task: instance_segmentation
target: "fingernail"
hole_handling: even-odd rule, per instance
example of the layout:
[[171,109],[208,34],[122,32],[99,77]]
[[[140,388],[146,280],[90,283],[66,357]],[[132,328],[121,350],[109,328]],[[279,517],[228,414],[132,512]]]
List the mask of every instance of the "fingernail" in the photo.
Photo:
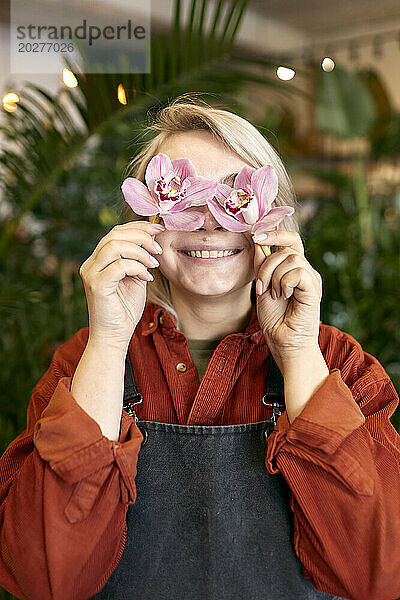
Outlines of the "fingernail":
[[263,284],[261,280],[257,279],[256,286],[256,291],[257,295],[261,295],[262,294]]
[[161,232],[161,230],[165,230],[165,226],[161,224],[152,224],[153,227],[160,230]]
[[268,235],[266,234],[261,234],[253,238],[256,243],[262,242],[267,240],[268,239]]
[[154,240],[153,243],[154,247],[157,249],[158,253],[162,254],[163,251],[160,245]]

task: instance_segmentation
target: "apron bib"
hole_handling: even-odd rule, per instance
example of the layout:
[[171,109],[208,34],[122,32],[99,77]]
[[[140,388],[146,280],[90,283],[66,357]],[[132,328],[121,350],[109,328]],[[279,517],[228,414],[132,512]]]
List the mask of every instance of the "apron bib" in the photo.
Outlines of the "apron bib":
[[301,562],[295,553],[293,543],[293,514],[290,508],[290,490],[282,474],[270,475],[265,466],[266,437],[272,432],[278,416],[285,410],[283,378],[271,354],[265,397],[261,401],[272,410],[271,421],[221,426],[193,426],[138,420],[133,407],[144,399],[137,390],[128,351],[126,359],[124,401],[124,409],[134,417],[145,438],[138,455],[136,482],[137,499],[127,510],[127,537],[125,549],[118,565],[101,590],[91,598],[98,600],[317,600],[340,598],[318,591],[302,574]]

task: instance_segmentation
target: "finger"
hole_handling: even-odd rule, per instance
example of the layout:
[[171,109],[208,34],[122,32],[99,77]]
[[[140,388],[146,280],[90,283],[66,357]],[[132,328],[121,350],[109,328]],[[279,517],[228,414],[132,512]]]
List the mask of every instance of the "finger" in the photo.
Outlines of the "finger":
[[128,223],[120,226],[116,226],[100,240],[95,249],[92,256],[95,260],[99,252],[104,246],[112,240],[124,240],[134,242],[139,246],[143,246],[148,252],[159,252],[154,245],[155,236],[160,232],[155,233],[155,230],[151,230],[151,226],[146,228],[146,230],[135,227],[127,227]]
[[134,259],[142,263],[149,268],[153,268],[160,265],[157,260],[145,249],[133,242],[122,240],[115,240],[113,239],[108,242],[99,250],[93,263],[93,268],[95,272],[100,272],[114,261],[120,258],[130,259]]
[[301,292],[305,292],[321,299],[322,294],[315,287],[315,281],[310,271],[301,267],[293,269],[284,274],[280,281],[280,285],[282,290],[282,295],[287,301],[294,292],[295,287]]
[[[277,266],[272,274],[271,283],[271,287],[275,289],[278,297],[280,294],[281,284],[281,280],[285,273],[290,270],[299,267],[305,269],[310,276],[313,286],[315,286],[322,289],[322,279],[317,271],[315,271],[305,257],[295,253],[291,253]],[[278,251],[278,255],[282,251]]]
[[126,230],[137,229],[147,231],[154,236],[154,233],[160,233],[166,229],[163,223],[152,223],[146,220],[142,220],[140,221],[130,221],[126,223],[116,225],[112,228],[110,232],[114,230],[122,230],[122,231]]
[[280,297],[282,289],[281,286],[281,280],[287,273],[300,268],[305,269],[304,259],[297,254],[292,254],[288,256],[287,255],[286,259],[277,266],[272,274],[271,279],[271,293],[274,289],[276,297]]
[[116,285],[126,276],[135,277],[147,281],[153,280],[153,276],[149,273],[144,265],[136,260],[120,258],[101,271],[96,280],[102,282],[102,287],[105,287],[105,283],[108,285]]
[[154,230],[154,229],[158,231],[165,230],[165,226],[162,222],[158,223],[152,223],[147,220],[139,220],[135,221],[129,221],[125,223],[119,224],[114,226],[113,229],[128,229],[133,227],[137,227],[140,229],[145,229],[149,228],[150,231]]
[[294,231],[280,230],[274,230],[270,231],[263,231],[258,232],[256,238],[260,237],[262,234],[267,235],[266,239],[261,241],[263,245],[284,247],[291,248],[295,251],[298,252],[304,256],[304,247],[300,236],[298,232]]
[[281,250],[272,254],[263,261],[256,276],[259,279],[263,280],[263,289],[266,290],[270,285],[272,277],[275,276],[275,285],[279,284],[280,279],[286,271],[293,268],[304,264],[305,260],[303,256],[292,251],[289,256],[285,250]]
[[[271,254],[270,247],[267,241],[263,241],[259,243],[255,243],[255,247],[253,264],[256,277],[259,270],[264,263],[266,259],[270,261],[270,256],[273,254],[276,258],[276,256],[281,257],[280,260],[282,260],[282,256],[288,253],[295,253],[304,258],[304,249],[297,246],[300,250],[293,249],[291,246],[283,247],[279,250],[275,250],[275,252]],[[264,251],[264,247],[268,251],[266,252]],[[296,233],[294,232],[287,232],[290,233]]]

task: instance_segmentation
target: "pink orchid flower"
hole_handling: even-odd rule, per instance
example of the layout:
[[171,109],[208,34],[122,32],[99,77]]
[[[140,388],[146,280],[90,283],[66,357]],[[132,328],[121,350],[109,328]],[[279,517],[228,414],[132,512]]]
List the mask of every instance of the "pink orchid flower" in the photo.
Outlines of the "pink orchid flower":
[[187,231],[192,231],[202,226],[204,222],[204,214],[198,211],[190,211],[184,210],[193,206],[200,206],[206,204],[208,200],[214,196],[218,184],[205,178],[197,176],[194,166],[189,159],[185,158],[172,160],[166,155],[160,152],[150,160],[145,173],[145,179],[147,186],[137,179],[132,177],[126,178],[122,184],[121,188],[126,201],[135,213],[146,216],[158,214],[163,219],[166,229],[171,229]]
[[271,207],[273,201],[276,197],[278,192],[278,178],[272,166],[265,166],[257,169],[245,165],[234,180],[234,188],[224,184],[217,184],[217,190],[214,197],[207,202],[210,211],[218,222],[229,231],[242,232],[250,230],[253,237],[276,226],[285,218],[293,214],[294,208],[287,206]]

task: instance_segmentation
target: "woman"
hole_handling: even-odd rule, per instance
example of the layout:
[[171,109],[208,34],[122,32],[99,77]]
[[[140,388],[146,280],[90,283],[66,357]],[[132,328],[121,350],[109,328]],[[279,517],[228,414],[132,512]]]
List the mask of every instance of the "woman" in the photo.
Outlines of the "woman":
[[[28,410],[26,430],[11,443],[1,460],[1,544],[0,583],[17,597],[33,599],[139,598],[186,599],[310,599],[338,597],[365,600],[392,600],[400,595],[400,565],[393,546],[400,537],[399,437],[389,420],[399,402],[394,386],[381,364],[346,333],[320,322],[321,277],[306,260],[295,216],[288,216],[277,230],[266,231],[272,252],[268,257],[249,234],[225,230],[206,205],[195,207],[205,217],[202,227],[192,231],[166,229],[127,212],[125,223],[112,228],[80,268],[88,304],[89,328],[83,328],[56,350],[48,370],[34,388]],[[158,132],[131,164],[127,172],[143,182],[148,162],[160,152],[172,159],[189,158],[200,177],[231,184],[241,168],[271,165],[278,175],[279,189],[274,206],[296,206],[291,184],[277,153],[250,123],[231,113],[178,99],[162,111],[152,128]],[[207,247],[242,250],[219,260],[188,257],[182,251]],[[155,238],[163,251],[154,265]],[[263,282],[255,295],[255,279]]]

